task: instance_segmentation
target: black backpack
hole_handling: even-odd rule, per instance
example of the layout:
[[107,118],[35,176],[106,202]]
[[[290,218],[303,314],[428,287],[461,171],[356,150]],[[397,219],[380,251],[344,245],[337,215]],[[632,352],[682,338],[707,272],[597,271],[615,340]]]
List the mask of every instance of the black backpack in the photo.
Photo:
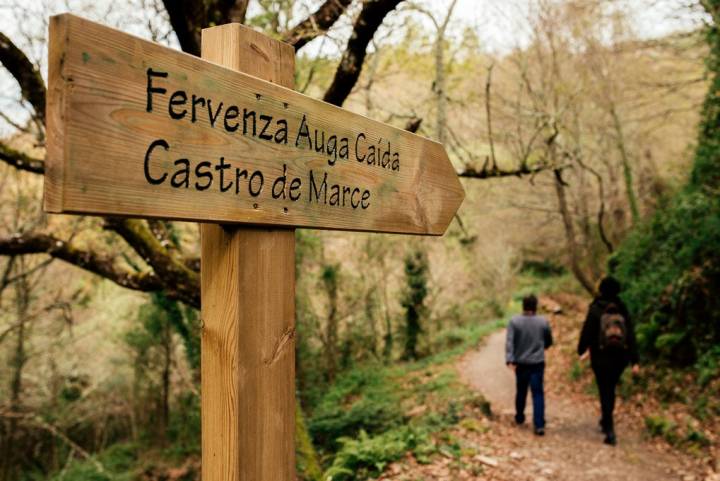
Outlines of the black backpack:
[[610,349],[614,350],[627,348],[627,321],[616,305],[611,303],[606,306],[600,319],[599,346],[601,350]]

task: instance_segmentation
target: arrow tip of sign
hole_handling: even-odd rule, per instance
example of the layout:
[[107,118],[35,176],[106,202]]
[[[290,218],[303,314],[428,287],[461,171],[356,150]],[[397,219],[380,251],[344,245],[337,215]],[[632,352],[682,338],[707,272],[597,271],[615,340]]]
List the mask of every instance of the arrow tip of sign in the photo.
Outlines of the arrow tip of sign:
[[425,148],[417,192],[418,203],[423,207],[423,219],[429,234],[439,236],[444,234],[462,203],[465,197],[465,191],[443,145],[429,140]]

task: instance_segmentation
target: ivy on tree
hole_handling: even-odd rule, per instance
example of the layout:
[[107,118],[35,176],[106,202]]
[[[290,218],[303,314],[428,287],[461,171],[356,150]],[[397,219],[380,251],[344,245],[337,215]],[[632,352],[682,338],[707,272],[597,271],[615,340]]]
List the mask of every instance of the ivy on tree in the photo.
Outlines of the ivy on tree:
[[403,359],[418,359],[417,346],[418,337],[422,330],[421,321],[425,316],[427,310],[423,302],[428,294],[427,279],[429,266],[426,253],[420,247],[409,251],[404,260],[404,269],[406,280],[406,287],[400,304],[405,309],[406,327],[405,345]]

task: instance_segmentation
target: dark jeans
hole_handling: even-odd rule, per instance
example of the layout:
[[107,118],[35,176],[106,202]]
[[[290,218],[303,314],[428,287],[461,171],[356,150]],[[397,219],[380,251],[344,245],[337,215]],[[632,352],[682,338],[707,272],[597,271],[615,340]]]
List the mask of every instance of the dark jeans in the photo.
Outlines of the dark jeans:
[[613,413],[615,405],[615,391],[625,366],[593,366],[593,368],[598,388],[601,406],[602,417],[601,418],[601,427],[605,433],[614,432],[614,426]]
[[545,363],[525,365],[516,365],[516,414],[515,419],[517,423],[522,423],[526,420],[524,413],[528,388],[529,386],[532,394],[533,408],[533,422],[535,428],[544,428],[545,424],[544,409],[544,394],[543,385],[544,371]]

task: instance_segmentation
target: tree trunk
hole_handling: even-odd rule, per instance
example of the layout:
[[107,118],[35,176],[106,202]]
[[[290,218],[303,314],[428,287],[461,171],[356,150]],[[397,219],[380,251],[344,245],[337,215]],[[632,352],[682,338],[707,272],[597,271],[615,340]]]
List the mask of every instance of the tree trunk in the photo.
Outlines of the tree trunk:
[[375,288],[370,288],[366,294],[365,299],[365,317],[371,336],[369,349],[373,356],[377,358],[377,328],[376,323],[377,301],[376,303],[377,296],[377,292]]
[[562,179],[560,171],[555,170],[555,180],[554,184],[558,201],[558,206],[563,222],[567,245],[570,257],[570,264],[572,272],[585,290],[594,295],[595,291],[593,283],[588,277],[582,269],[580,263],[580,254],[577,242],[573,220],[568,208],[564,183]]
[[424,302],[427,295],[427,277],[428,265],[426,253],[418,247],[405,257],[405,264],[406,286],[402,304],[406,311],[406,327],[405,346],[403,359],[409,360],[418,358],[417,343],[419,335],[422,330],[421,323],[421,318],[425,313],[425,309]]
[[333,264],[324,266],[322,275],[322,279],[328,298],[328,315],[325,334],[326,374],[327,380],[332,383],[337,372],[338,325],[337,312],[339,265]]
[[[27,359],[25,342],[26,332],[27,313],[29,304],[29,288],[26,276],[21,276],[15,283],[15,296],[17,323],[16,340],[14,352],[11,362],[11,366],[13,370],[10,383],[10,412],[15,413],[21,411],[23,382],[23,372]],[[17,456],[15,449],[18,422],[16,417],[11,417],[7,424],[8,430],[6,434],[3,449],[3,465],[2,480],[15,479],[14,474]],[[19,264],[21,275],[24,270],[24,262],[21,257]]]
[[387,280],[388,276],[386,272],[385,256],[383,255],[381,259],[381,264],[382,274],[381,278],[382,288],[383,309],[385,324],[385,330],[383,350],[383,358],[386,363],[391,360],[392,356],[393,348],[394,343],[389,301]]
[[296,404],[295,430],[296,446],[297,472],[298,479],[304,481],[320,481],[322,478],[322,470],[318,455],[313,445],[299,401]]
[[440,143],[445,144],[447,139],[446,133],[447,115],[447,100],[444,49],[445,45],[445,35],[454,7],[458,0],[453,0],[449,7],[445,18],[442,24],[438,26],[437,35],[434,48],[435,50],[435,74],[434,89],[436,96],[437,117],[436,120],[436,140]]
[[622,164],[625,187],[632,218],[632,224],[635,225],[639,219],[639,212],[638,203],[634,187],[633,175],[632,168],[625,143],[622,125],[618,114],[613,104],[610,111],[613,120],[613,124],[616,134],[616,141]]
[[435,136],[438,142],[444,144],[446,140],[446,98],[445,83],[444,60],[444,36],[439,31],[435,44],[435,76],[434,89],[436,96],[436,106],[437,110]]
[[163,352],[164,356],[163,361],[162,384],[162,412],[159,433],[159,438],[163,444],[166,442],[169,423],[170,409],[169,405],[170,389],[170,378],[172,362],[172,334],[169,320],[165,318],[163,329],[164,338],[163,341]]

